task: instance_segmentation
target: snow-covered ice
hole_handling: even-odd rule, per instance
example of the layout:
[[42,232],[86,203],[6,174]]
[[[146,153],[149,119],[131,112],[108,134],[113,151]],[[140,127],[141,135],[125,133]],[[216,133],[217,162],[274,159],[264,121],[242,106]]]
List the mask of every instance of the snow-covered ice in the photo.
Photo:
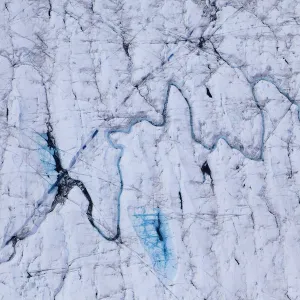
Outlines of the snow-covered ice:
[[136,300],[140,299],[259,300],[300,300],[300,133],[300,2],[296,0],[150,0],[1,0],[0,5],[0,240],[0,300],[89,300],[112,299]]

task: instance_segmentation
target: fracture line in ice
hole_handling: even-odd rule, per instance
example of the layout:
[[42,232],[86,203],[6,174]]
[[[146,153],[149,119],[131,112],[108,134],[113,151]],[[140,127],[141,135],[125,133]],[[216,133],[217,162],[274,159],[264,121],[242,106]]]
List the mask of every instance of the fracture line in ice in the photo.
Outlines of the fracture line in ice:
[[[62,168],[57,148],[49,133],[45,134],[39,134],[43,141],[38,140],[38,143],[41,148],[39,150],[44,166],[49,167],[49,171],[57,176],[55,183],[50,186],[50,188],[45,191],[41,199],[37,200],[36,206],[31,214],[20,228],[11,236],[8,236],[5,232],[0,255],[0,263],[10,261],[14,256],[16,252],[16,243],[35,233],[44,220],[48,213],[52,211],[54,203],[56,206],[55,200],[53,201],[51,194],[54,189],[59,186],[62,180],[67,180],[70,186],[70,189],[76,185],[82,190],[89,203],[87,214],[90,223],[99,231],[92,218],[93,203],[89,194],[82,183],[73,179],[68,176],[68,172],[75,164],[79,156],[82,152],[95,137],[98,133],[98,130],[95,130],[86,142],[80,148],[71,161],[72,163],[67,170]],[[11,244],[12,248],[11,251],[4,249]],[[46,141],[48,145],[44,145]],[[104,234],[103,238],[107,238]],[[48,159],[50,159],[50,163]]]

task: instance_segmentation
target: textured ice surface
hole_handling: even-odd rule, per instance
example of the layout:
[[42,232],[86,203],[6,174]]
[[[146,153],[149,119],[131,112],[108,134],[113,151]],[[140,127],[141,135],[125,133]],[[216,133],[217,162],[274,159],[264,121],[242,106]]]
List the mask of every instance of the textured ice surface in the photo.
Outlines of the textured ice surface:
[[0,229],[0,300],[59,300],[142,299],[259,300],[300,300],[300,75],[300,2],[293,0],[163,0],[0,0],[0,7]]

